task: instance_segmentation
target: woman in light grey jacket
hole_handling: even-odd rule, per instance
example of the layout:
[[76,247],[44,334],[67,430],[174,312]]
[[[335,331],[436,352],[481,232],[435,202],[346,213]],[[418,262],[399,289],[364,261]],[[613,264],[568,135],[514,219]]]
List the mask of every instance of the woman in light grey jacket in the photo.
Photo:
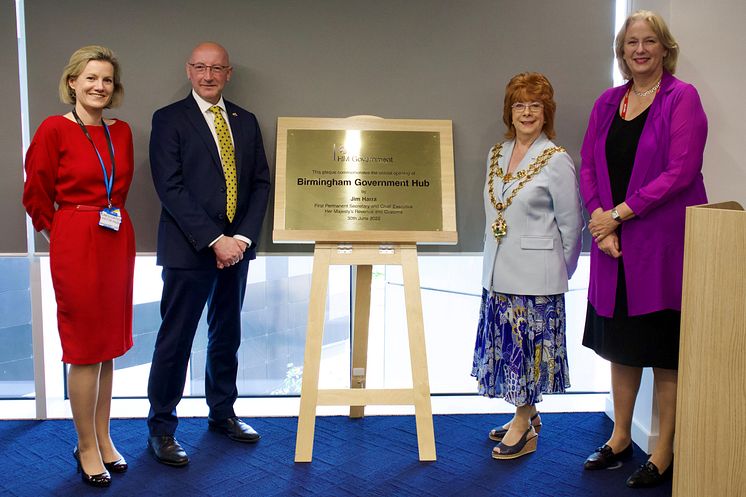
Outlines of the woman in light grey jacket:
[[480,394],[504,399],[517,407],[512,421],[490,431],[490,438],[500,443],[492,450],[492,458],[513,459],[536,450],[541,421],[535,403],[542,401],[542,393],[560,393],[570,386],[566,353],[564,293],[576,266],[581,247],[582,213],[574,165],[569,155],[549,139],[555,136],[553,123],[556,105],[553,99],[553,89],[546,77],[538,73],[522,73],[513,77],[506,87],[503,118],[507,127],[506,142],[496,144],[488,154],[486,182],[484,193],[486,220],[482,283],[483,289],[472,374],[477,379]]

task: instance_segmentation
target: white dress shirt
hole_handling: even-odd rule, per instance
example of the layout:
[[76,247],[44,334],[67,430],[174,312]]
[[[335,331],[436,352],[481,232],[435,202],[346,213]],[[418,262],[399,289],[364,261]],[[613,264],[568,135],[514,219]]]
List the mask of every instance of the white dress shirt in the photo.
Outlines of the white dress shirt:
[[[235,150],[235,144],[227,113],[222,95],[217,103],[213,104],[205,100],[198,95],[195,90],[192,90],[192,95],[201,111],[210,130],[218,150],[219,151],[220,147],[214,121],[215,119],[213,112],[208,110],[215,105],[219,107],[224,120],[227,126],[231,141]],[[243,235],[235,234],[234,238],[243,241],[247,244],[247,248],[251,246],[251,240]],[[208,245],[211,247],[225,235],[220,235]]]
[[225,105],[222,95],[216,104],[210,103],[199,96],[196,91],[192,90],[192,95],[201,111],[209,127],[218,150],[220,150],[219,142],[214,122],[215,118],[213,112],[208,109],[212,108],[215,104],[220,108],[222,116],[227,125],[227,126],[231,140],[235,149],[235,144],[233,140],[232,132]]

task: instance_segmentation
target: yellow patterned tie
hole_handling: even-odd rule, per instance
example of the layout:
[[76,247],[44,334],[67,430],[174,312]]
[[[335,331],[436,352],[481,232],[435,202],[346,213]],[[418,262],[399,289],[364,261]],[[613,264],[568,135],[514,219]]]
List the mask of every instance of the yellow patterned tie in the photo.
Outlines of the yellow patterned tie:
[[226,182],[227,194],[227,200],[226,211],[228,219],[232,222],[235,215],[237,203],[237,183],[235,159],[234,150],[227,124],[224,119],[221,112],[220,107],[216,105],[208,109],[214,114],[214,122],[219,144],[221,160]]

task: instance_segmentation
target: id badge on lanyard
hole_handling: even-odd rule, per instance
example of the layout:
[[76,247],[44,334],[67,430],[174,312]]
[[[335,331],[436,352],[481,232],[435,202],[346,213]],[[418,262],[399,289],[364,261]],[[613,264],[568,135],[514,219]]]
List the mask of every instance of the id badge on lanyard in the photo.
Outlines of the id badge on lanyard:
[[119,230],[122,220],[121,210],[112,206],[111,201],[111,194],[113,187],[115,175],[115,155],[113,145],[108,127],[102,117],[101,121],[105,134],[108,146],[112,168],[111,175],[107,175],[106,167],[100,154],[87,129],[74,108],[72,112],[78,124],[93,147],[102,169],[107,196],[107,202],[108,206],[100,211],[99,226],[115,231]]
[[121,210],[117,208],[108,207],[101,210],[100,213],[99,226],[116,231],[118,231],[122,221]]

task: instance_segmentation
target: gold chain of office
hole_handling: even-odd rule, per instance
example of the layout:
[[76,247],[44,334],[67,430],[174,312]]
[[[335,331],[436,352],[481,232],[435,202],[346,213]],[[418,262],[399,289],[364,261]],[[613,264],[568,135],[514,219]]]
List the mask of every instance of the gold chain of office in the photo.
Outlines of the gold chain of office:
[[501,156],[502,143],[499,143],[494,146],[491,154],[488,186],[488,190],[491,203],[497,212],[497,216],[491,227],[495,239],[499,242],[507,233],[507,224],[504,217],[504,212],[511,203],[520,190],[540,172],[554,154],[558,152],[565,152],[564,147],[551,147],[544,150],[534,161],[529,164],[527,168],[519,171],[515,174],[515,178],[520,180],[518,184],[504,202],[498,202],[495,197],[494,192],[494,178],[502,178],[504,184],[514,179],[513,174],[504,174],[503,169],[498,166],[498,161]]

